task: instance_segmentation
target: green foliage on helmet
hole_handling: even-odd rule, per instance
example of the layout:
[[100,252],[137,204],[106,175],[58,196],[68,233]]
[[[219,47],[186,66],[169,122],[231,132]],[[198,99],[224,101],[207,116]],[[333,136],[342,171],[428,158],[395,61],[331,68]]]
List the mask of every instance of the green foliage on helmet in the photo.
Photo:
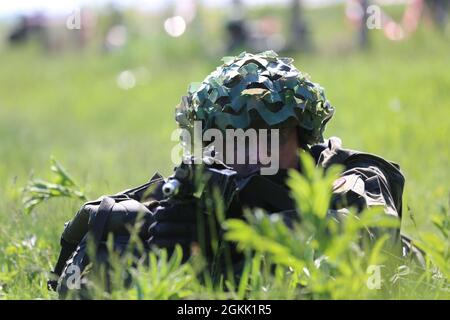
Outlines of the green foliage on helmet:
[[183,97],[176,111],[176,120],[181,128],[192,130],[193,121],[202,121],[204,130],[211,128],[216,128],[222,130],[229,128],[237,129],[258,128],[278,128],[299,126],[303,142],[309,144],[317,143],[323,140],[322,134],[326,124],[333,114],[334,110],[325,97],[323,88],[317,84],[310,81],[308,75],[302,73],[292,65],[293,59],[279,57],[273,50],[257,54],[243,53],[236,57],[226,57],[221,60],[225,63],[220,66],[200,83],[193,83],[189,86],[188,95]]

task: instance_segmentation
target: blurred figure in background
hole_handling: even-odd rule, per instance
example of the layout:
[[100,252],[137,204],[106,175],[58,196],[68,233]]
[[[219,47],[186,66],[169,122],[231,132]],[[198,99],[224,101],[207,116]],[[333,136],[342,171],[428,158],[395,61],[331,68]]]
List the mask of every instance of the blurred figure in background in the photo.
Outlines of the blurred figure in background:
[[73,11],[70,15],[47,16],[40,12],[27,16],[21,16],[19,22],[11,31],[8,37],[9,44],[23,44],[34,40],[48,53],[59,53],[69,50],[82,50],[95,38],[97,19],[96,13],[91,9],[87,8],[84,8]]
[[308,51],[312,49],[312,45],[310,36],[310,32],[304,17],[301,2],[301,0],[292,0],[290,9],[292,14],[291,27],[291,36],[289,45],[289,49],[294,50]]
[[370,45],[369,30],[367,26],[367,22],[369,18],[369,14],[368,9],[371,4],[369,0],[347,0],[346,3],[345,14],[348,21],[356,28],[355,37],[355,42],[358,48],[363,49],[368,49]]
[[447,24],[449,8],[449,0],[426,0],[426,2],[429,12],[430,15],[435,24],[440,28],[438,29],[444,30]]
[[358,40],[358,44],[361,49],[367,49],[370,45],[369,41],[368,32],[369,30],[367,26],[368,12],[367,8],[368,10],[369,4],[370,6],[369,0],[360,0],[360,3],[362,11],[362,19],[359,25]]
[[248,37],[248,28],[245,19],[244,8],[243,4],[241,0],[233,0],[231,6],[231,14],[228,21],[226,23],[226,28],[228,36],[228,43],[226,49],[227,52],[231,52],[238,51],[243,48],[247,45]]
[[8,37],[9,44],[20,44],[29,41],[31,37],[35,37],[39,39],[40,42],[44,42],[47,22],[47,20],[44,14],[38,12],[32,15],[28,16],[24,15],[20,17],[18,22],[16,26],[12,29]]
[[256,52],[269,50],[284,51],[286,44],[285,38],[281,32],[281,22],[275,17],[271,15],[264,16],[257,19],[250,20],[245,17],[245,9],[241,0],[233,0],[232,5],[232,11],[229,19],[226,24],[226,28],[228,36],[228,42],[226,48],[226,52],[231,53],[235,53],[239,51],[246,50]]

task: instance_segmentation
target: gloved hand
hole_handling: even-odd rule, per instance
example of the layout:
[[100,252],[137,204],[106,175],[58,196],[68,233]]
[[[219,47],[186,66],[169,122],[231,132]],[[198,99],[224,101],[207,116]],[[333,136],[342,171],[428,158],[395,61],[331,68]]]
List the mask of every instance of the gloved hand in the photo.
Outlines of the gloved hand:
[[159,248],[166,248],[170,255],[178,243],[183,249],[183,261],[187,260],[191,253],[191,247],[193,243],[199,243],[199,231],[204,232],[205,243],[209,243],[209,227],[207,214],[201,208],[197,200],[175,201],[164,201],[160,202],[158,207],[153,212],[154,221],[149,228],[149,238],[146,243],[150,247],[155,246]]
[[195,231],[196,233],[196,204],[193,200],[185,201],[162,200],[153,212],[154,221],[150,226],[148,231],[149,237],[146,244],[150,247],[155,247],[166,249],[171,254],[176,245],[179,244],[183,250],[183,258],[187,257],[190,253],[191,244],[196,240]]

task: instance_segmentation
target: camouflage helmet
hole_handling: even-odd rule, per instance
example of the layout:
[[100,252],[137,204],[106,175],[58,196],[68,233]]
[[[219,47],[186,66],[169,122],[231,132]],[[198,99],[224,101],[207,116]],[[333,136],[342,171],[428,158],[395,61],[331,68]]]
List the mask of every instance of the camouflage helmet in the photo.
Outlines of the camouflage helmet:
[[225,63],[220,66],[200,83],[193,83],[189,86],[188,95],[183,97],[176,110],[176,120],[180,127],[192,131],[194,121],[202,121],[204,130],[211,128],[216,128],[222,130],[229,128],[237,129],[258,128],[278,128],[298,126],[299,130],[299,135],[303,144],[313,144],[323,141],[323,132],[326,124],[333,114],[334,109],[325,98],[324,91],[318,84],[311,82],[308,75],[302,73],[292,65],[293,59],[279,57],[273,50],[257,54],[243,53],[236,57],[226,57],[221,60]]

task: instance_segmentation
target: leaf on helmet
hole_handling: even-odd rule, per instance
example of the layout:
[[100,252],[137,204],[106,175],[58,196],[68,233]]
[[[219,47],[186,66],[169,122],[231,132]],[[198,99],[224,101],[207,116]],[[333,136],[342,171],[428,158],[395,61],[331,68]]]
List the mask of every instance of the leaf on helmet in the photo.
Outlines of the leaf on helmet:
[[239,67],[239,71],[243,76],[250,75],[257,75],[257,73],[259,68],[257,64],[252,62],[249,63],[244,65],[240,68]]
[[229,65],[237,58],[234,56],[225,56],[221,59],[222,63],[223,61],[225,65]]
[[264,95],[269,92],[269,90],[261,88],[249,88],[251,89],[246,89],[242,91],[241,95]]
[[268,91],[265,95],[264,93],[263,99],[267,102],[272,104],[273,103],[282,102],[282,99],[280,95],[275,91]]
[[188,91],[191,95],[192,94],[197,91],[200,87],[202,83],[200,82],[193,82],[191,83],[190,83]]

